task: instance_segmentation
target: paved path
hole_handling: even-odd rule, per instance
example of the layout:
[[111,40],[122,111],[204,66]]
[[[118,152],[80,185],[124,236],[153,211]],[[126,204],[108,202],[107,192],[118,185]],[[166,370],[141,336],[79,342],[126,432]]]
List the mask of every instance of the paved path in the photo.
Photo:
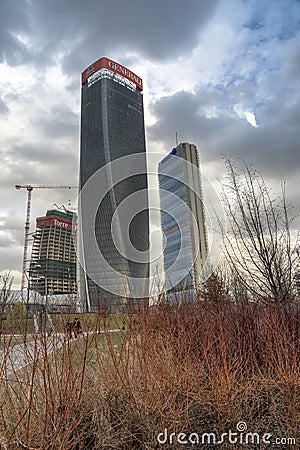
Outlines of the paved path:
[[[13,346],[8,347],[5,349],[0,351],[0,378],[4,376],[4,377],[31,364],[45,353],[50,354],[54,351],[60,349],[67,340],[66,334],[61,333],[56,333],[50,336],[33,336],[28,335],[28,342]],[[106,331],[110,332],[117,332],[121,329],[115,329]],[[83,335],[94,334],[94,332],[84,332]],[[105,331],[101,331],[100,334],[105,333]],[[76,342],[76,339],[72,339],[73,342]]]
[[21,369],[37,360],[45,351],[49,354],[62,347],[64,338],[58,335],[53,335],[53,336],[38,338],[40,337],[34,337],[31,341],[30,336],[27,343],[8,347],[0,352],[0,370],[2,374],[8,374]]

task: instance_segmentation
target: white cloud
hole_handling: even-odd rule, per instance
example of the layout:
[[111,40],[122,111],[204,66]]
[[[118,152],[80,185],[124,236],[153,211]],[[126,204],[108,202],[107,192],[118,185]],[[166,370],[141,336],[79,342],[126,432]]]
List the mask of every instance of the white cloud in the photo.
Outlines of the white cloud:
[[[26,194],[14,190],[15,183],[60,184],[75,184],[78,178],[80,91],[80,72],[94,60],[102,56],[109,56],[129,67],[144,79],[144,99],[148,150],[163,154],[175,146],[175,132],[180,140],[192,141],[200,148],[203,167],[213,178],[220,177],[222,169],[222,153],[244,157],[255,164],[267,177],[290,179],[297,193],[299,175],[300,57],[299,59],[300,38],[297,19],[300,13],[300,3],[294,0],[271,0],[267,2],[235,0],[224,0],[205,2],[190,0],[184,3],[177,1],[141,1],[138,8],[133,8],[134,3],[110,1],[92,2],[88,9],[81,1],[34,0],[30,2],[20,1],[14,9],[5,1],[0,6],[1,37],[0,63],[0,139],[0,216],[5,219],[11,216],[12,204],[15,211],[14,220],[23,228],[25,214]],[[0,247],[3,269],[20,270],[22,254],[22,239],[8,219],[5,238],[11,236],[15,241],[10,255]],[[68,203],[70,192],[33,192],[32,217],[42,215],[52,203]]]
[[257,126],[256,118],[254,113],[249,111],[246,111],[245,114],[246,119],[248,123],[254,127],[258,127]]

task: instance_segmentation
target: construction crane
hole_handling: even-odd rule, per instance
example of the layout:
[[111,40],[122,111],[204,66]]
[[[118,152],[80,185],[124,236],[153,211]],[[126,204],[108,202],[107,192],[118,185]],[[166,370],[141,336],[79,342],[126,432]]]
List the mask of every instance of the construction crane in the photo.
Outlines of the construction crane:
[[27,206],[25,226],[24,244],[23,261],[22,267],[21,290],[23,290],[25,286],[25,275],[27,259],[28,247],[30,227],[31,205],[32,193],[33,189],[77,189],[77,186],[65,186],[43,185],[15,185],[16,190],[27,189]]

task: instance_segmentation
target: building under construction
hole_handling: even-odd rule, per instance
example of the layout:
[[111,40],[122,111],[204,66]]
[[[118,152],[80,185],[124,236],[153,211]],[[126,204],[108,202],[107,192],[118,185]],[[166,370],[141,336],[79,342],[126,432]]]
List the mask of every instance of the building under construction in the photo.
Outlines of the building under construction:
[[37,291],[42,295],[46,296],[64,294],[76,294],[77,290],[76,277],[76,255],[74,238],[77,224],[77,215],[71,211],[51,209],[47,211],[46,216],[36,218],[36,230],[32,237],[34,238],[30,266],[30,289]]

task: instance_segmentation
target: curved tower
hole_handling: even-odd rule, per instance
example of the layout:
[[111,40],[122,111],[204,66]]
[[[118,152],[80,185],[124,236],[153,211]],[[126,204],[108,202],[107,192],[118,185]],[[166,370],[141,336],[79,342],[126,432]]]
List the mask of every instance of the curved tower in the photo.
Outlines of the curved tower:
[[202,275],[208,256],[208,247],[205,212],[204,207],[198,150],[194,144],[182,143],[175,148],[160,162],[158,167],[160,194],[161,218],[162,230],[166,239],[164,251],[164,264],[166,289],[175,292],[179,292],[183,290],[192,291],[197,289],[201,283]]
[[[125,237],[129,234],[130,241],[134,248],[142,252],[147,252],[148,248],[149,222],[146,157],[142,86],[142,80],[127,68],[107,58],[101,58],[85,70],[82,74],[80,175],[79,186],[82,193],[79,204],[80,238],[79,236],[81,266],[79,279],[80,295],[86,310],[96,310],[107,304],[111,305],[116,309],[121,309],[127,298],[135,295],[126,284],[126,277],[141,278],[149,278],[149,263],[131,260]],[[116,173],[114,162],[120,158],[138,153],[144,154],[143,166],[140,174],[128,177],[120,181],[120,173]],[[143,210],[133,216],[129,228],[125,226],[126,221],[122,214],[122,208],[118,208],[126,198],[139,191],[143,199]],[[98,249],[91,245],[91,234],[89,226],[92,220],[94,224],[93,231],[95,235]],[[101,202],[99,197],[104,185],[110,186]],[[99,251],[103,257],[105,264],[99,257]],[[112,234],[112,222],[116,224]],[[95,218],[93,212],[96,207],[97,211]],[[122,274],[121,278],[115,274]]]

